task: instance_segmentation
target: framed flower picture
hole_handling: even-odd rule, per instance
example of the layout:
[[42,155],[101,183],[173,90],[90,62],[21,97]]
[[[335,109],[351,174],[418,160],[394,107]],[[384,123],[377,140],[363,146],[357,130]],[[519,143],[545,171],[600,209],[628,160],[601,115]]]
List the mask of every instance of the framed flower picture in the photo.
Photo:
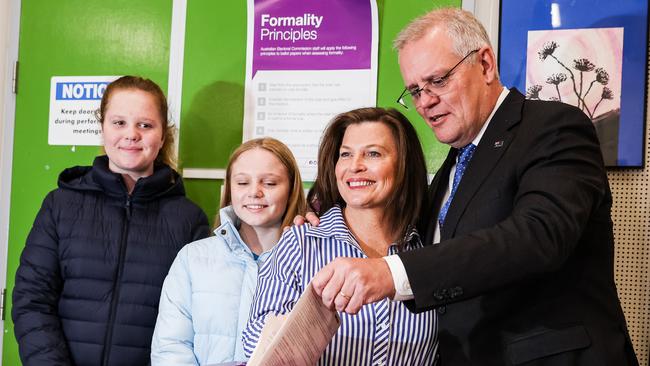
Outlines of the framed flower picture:
[[525,92],[528,99],[555,100],[574,105],[582,110],[592,121],[599,138],[605,164],[609,167],[643,167],[645,126],[648,31],[648,1],[630,0],[609,1],[597,0],[500,0],[499,69],[503,83]]

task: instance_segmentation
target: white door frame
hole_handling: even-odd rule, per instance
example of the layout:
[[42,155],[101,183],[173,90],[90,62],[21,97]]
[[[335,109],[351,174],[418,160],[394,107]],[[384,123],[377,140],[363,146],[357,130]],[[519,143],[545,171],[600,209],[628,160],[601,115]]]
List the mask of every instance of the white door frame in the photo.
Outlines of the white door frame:
[[[172,7],[172,15],[168,79],[167,97],[172,123],[174,123],[178,133],[180,130],[180,122],[182,95],[183,70],[184,64],[184,52],[187,5],[187,0],[173,0]],[[178,148],[179,136],[175,136],[176,152],[178,155]]]
[[482,23],[486,30],[490,39],[496,57],[498,57],[499,41],[499,0],[462,0],[462,8],[473,13],[476,17]]
[[[0,105],[0,112],[3,118],[2,131],[2,139],[0,153],[0,271],[0,289],[6,289],[7,269],[7,259],[9,228],[10,203],[12,174],[14,129],[15,121],[16,95],[13,90],[14,66],[18,58],[21,0],[9,0],[9,11],[7,15],[7,52],[5,60],[5,83],[0,87],[4,88],[4,99]],[[11,294],[7,292],[5,296],[5,318],[11,315],[6,313],[6,305]],[[3,330],[6,329],[4,320],[0,319]],[[4,330],[0,334],[0,345],[3,340]],[[0,347],[0,361],[2,358],[2,347]]]

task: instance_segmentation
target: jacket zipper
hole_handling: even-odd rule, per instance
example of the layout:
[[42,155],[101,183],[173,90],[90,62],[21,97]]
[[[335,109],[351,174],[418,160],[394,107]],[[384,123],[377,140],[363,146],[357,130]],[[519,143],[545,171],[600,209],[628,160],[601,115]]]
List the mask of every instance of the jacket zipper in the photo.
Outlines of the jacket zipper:
[[113,296],[111,302],[108,325],[105,336],[105,341],[103,349],[102,364],[103,366],[107,366],[109,361],[112,342],[113,329],[117,306],[121,288],[120,284],[124,266],[124,259],[126,250],[126,246],[130,223],[132,207],[131,202],[131,195],[128,194],[124,208],[126,217],[123,224],[121,240],[119,246],[119,251],[117,275],[114,280],[112,292]]

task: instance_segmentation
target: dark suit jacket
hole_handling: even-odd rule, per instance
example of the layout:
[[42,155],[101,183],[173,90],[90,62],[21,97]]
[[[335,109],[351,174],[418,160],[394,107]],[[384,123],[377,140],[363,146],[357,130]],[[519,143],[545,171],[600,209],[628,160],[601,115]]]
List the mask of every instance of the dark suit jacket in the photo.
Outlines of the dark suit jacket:
[[[407,304],[416,312],[436,308],[439,312],[440,359],[442,365],[637,365],[615,286],[613,270],[613,233],[610,215],[612,199],[595,131],[590,120],[577,108],[562,103],[527,100],[514,88],[497,111],[485,132],[467,168],[448,211],[439,244],[400,254],[406,269],[415,298]],[[420,229],[427,243],[432,243],[434,225],[456,153],[453,148],[430,187],[428,210]]]

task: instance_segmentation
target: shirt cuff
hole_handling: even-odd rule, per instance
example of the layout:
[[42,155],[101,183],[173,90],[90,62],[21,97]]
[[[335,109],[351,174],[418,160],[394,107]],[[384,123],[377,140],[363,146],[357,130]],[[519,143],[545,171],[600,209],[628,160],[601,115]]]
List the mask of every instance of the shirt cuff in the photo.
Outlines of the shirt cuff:
[[395,285],[395,295],[393,300],[398,301],[412,300],[414,297],[406,271],[402,262],[398,255],[391,255],[383,257],[383,258],[387,263],[390,269],[394,285]]

